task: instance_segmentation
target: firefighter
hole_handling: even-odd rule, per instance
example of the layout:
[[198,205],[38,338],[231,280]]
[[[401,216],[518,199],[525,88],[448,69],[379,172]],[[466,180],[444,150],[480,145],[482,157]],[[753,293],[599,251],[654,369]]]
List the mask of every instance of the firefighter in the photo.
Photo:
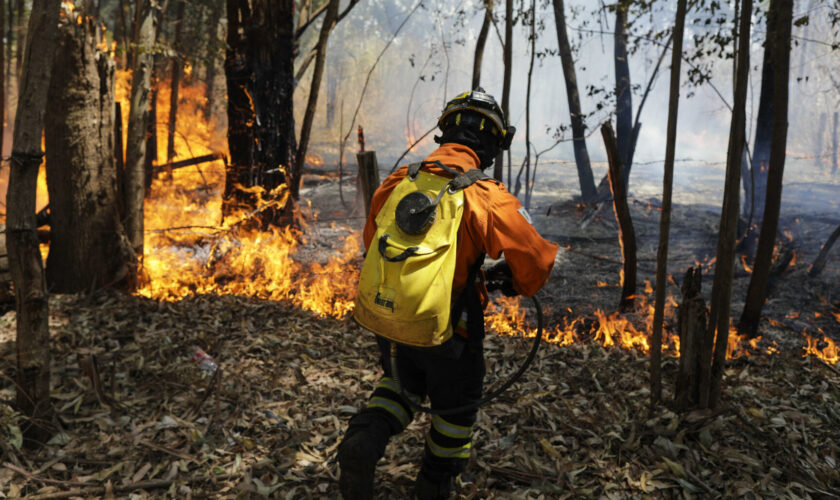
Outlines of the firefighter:
[[[543,239],[532,225],[529,214],[503,184],[473,171],[481,177],[463,190],[463,213],[458,227],[452,284],[451,338],[434,349],[391,343],[387,332],[376,332],[384,374],[365,407],[351,419],[338,451],[341,493],[345,499],[372,499],[375,466],[384,453],[389,438],[399,433],[411,422],[416,405],[428,396],[432,410],[455,409],[478,401],[482,396],[485,368],[482,342],[484,335],[483,312],[489,298],[481,266],[486,255],[494,259],[506,258],[494,271],[510,277],[502,291],[507,295],[533,296],[545,285],[551,272],[558,246]],[[477,169],[486,170],[502,150],[509,148],[515,129],[507,124],[504,114],[492,96],[479,89],[456,96],[446,105],[437,123],[442,134],[434,139],[440,146],[426,158],[423,168],[435,176],[450,177]],[[415,497],[422,499],[448,499],[456,476],[464,470],[471,452],[471,439],[477,408],[455,414],[433,415],[426,437],[422,466],[415,483]],[[374,194],[363,235],[368,260],[382,253],[387,237],[374,241],[380,227],[392,214],[381,212],[394,191],[410,175],[408,165],[387,177]],[[367,327],[370,322],[361,318],[357,301],[356,321]],[[392,303],[376,295],[377,304],[394,307]],[[391,363],[392,345],[396,351]],[[392,366],[398,371],[398,378],[392,372]],[[438,201],[445,192],[441,189]]]

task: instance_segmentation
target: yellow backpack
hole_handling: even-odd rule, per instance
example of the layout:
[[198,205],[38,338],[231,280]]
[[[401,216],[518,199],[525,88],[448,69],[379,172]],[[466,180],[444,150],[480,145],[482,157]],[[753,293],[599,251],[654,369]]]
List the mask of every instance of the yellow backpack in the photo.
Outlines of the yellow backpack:
[[[354,320],[367,329],[390,340],[417,347],[435,347],[449,340],[453,333],[451,322],[452,304],[452,286],[455,268],[457,234],[464,208],[464,189],[480,179],[490,179],[480,169],[473,169],[459,173],[439,162],[424,162],[410,165],[406,177],[396,186],[376,217],[377,230],[370,245],[362,268],[355,307]],[[423,166],[433,163],[455,177],[451,179],[423,170]]]

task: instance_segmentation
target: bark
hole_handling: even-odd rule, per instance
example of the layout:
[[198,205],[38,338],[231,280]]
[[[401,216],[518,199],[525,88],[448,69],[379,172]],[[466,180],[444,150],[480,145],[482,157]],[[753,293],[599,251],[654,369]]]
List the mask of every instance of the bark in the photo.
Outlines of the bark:
[[815,151],[814,149],[814,154],[818,166],[822,166],[823,160],[823,138],[824,138],[827,121],[827,113],[823,112],[820,113],[819,124],[817,129]]
[[363,151],[356,154],[362,196],[366,217],[370,212],[370,207],[373,194],[380,184],[378,160],[374,151]]
[[[743,148],[745,131],[745,109],[749,63],[749,50],[740,50],[737,55],[738,59],[738,70],[735,96],[731,120],[723,201],[717,247],[715,273],[712,290],[709,325],[709,337],[715,338],[714,357],[711,372],[706,372],[700,385],[701,389],[700,407],[715,407],[719,403],[729,331],[730,307],[735,258],[735,247],[739,209],[740,160]],[[740,16],[740,32],[739,47],[749,48],[750,24],[752,9],[752,0],[743,0]]]
[[678,410],[683,411],[695,408],[699,405],[701,374],[710,370],[712,339],[708,337],[707,322],[707,309],[701,292],[702,286],[702,267],[688,269],[683,280],[681,289],[682,293],[681,303],[678,310],[678,330],[680,341],[680,356],[674,395],[675,406]]
[[16,68],[15,75],[18,79],[18,92],[20,92],[21,86],[21,72],[24,56],[23,52],[26,41],[29,37],[29,31],[24,19],[25,9],[24,0],[15,0],[15,8],[17,15],[17,31],[16,38],[18,42],[16,48],[16,56],[15,54]]
[[127,9],[130,14],[130,7],[126,4],[126,0],[119,0],[118,7],[118,14],[116,15],[117,29],[118,33],[114,33],[120,37],[123,47],[123,54],[121,58],[123,68],[133,67],[131,64],[130,57],[132,53],[132,49],[130,47],[130,42],[128,17],[126,13]]
[[10,270],[16,298],[16,350],[17,354],[16,395],[17,410],[29,419],[23,433],[31,442],[45,442],[50,432],[52,409],[49,397],[50,379],[50,362],[47,294],[43,267],[36,230],[35,203],[38,168],[42,158],[41,144],[47,93],[50,82],[60,4],[60,0],[34,0],[26,40],[26,61],[22,69],[18,112],[15,121],[9,180],[6,202],[7,212],[6,240]]
[[[510,119],[509,105],[512,65],[512,59],[513,37],[512,31],[513,21],[513,0],[505,0],[505,42],[503,50],[503,58],[504,70],[502,100],[502,109],[506,119]],[[497,180],[503,181],[503,165],[504,151],[501,151],[495,159],[493,178]],[[508,165],[508,185],[511,182],[510,165]]]
[[629,65],[629,59],[627,51],[628,38],[626,33],[627,13],[630,1],[622,0],[616,6],[616,14],[614,44],[614,53],[616,108],[616,134],[621,164],[624,171],[624,180],[625,186],[629,186],[629,179],[632,162],[634,143],[634,129],[632,117],[632,94]]
[[222,9],[211,9],[209,25],[209,38],[208,43],[210,50],[206,65],[207,81],[207,106],[205,110],[205,115],[208,119],[216,116],[217,100],[217,94],[218,92],[216,82],[218,72],[219,54],[218,47],[220,46],[219,33],[222,11]]
[[290,194],[293,199],[298,200],[300,183],[311,132],[318,101],[321,83],[325,67],[327,43],[331,31],[334,26],[338,14],[339,0],[330,0],[321,28],[316,46],[317,55],[307,104],[301,128],[299,144],[295,159],[295,163],[293,171],[297,174],[291,176],[290,183]]
[[480,86],[481,72],[484,51],[491,21],[494,0],[486,0],[484,3],[485,11],[482,23],[476,43],[474,55],[471,89],[475,89]]
[[739,331],[753,339],[758,333],[758,325],[763,305],[768,292],[768,283],[777,233],[782,193],[782,184],[785,160],[788,123],[788,84],[790,64],[790,47],[792,23],[793,0],[772,0],[769,8],[774,14],[774,32],[768,32],[767,45],[773,61],[774,75],[772,94],[773,123],[766,186],[766,192],[762,223],[755,260],[744,308],[739,323]]
[[[10,84],[12,80],[11,62],[13,58],[13,47],[16,40],[14,25],[14,17],[13,0],[7,0],[6,8],[7,6],[8,27],[6,34],[5,70],[3,83],[5,96],[10,96]],[[6,112],[10,115],[8,119],[11,123],[11,114],[9,111],[9,106],[6,106]]]
[[563,0],[554,0],[553,3],[559,50],[563,70],[573,138],[573,147],[581,191],[582,201],[587,202],[595,201],[597,194],[585,139],[585,125],[581,108],[575,67],[570,44],[568,39]]
[[652,328],[651,357],[650,375],[651,379],[651,408],[661,401],[661,354],[662,330],[665,302],[665,291],[667,284],[667,265],[672,198],[673,176],[679,100],[683,36],[687,5],[687,0],[678,0],[675,24],[673,34],[673,42],[669,96],[669,107],[667,124],[662,203],[657,260],[654,315]]
[[135,253],[142,262],[144,229],[145,166],[150,85],[152,62],[151,48],[154,42],[153,12],[150,0],[142,0],[137,7],[140,11],[138,37],[135,43],[137,47],[133,70],[127,135],[125,177],[126,213],[124,224],[128,238]]
[[86,16],[82,24],[64,18],[60,24],[56,56],[47,101],[49,112],[45,124],[46,166],[51,218],[51,239],[46,275],[50,290],[59,293],[75,293],[117,285],[128,288],[133,284],[135,258],[119,218],[117,191],[117,173],[114,152],[114,62],[108,55],[97,50],[97,24],[92,17]]
[[610,185],[612,193],[614,210],[619,230],[619,240],[623,265],[620,276],[622,291],[618,309],[624,311],[628,310],[633,306],[636,289],[637,262],[636,255],[636,240],[630,212],[627,202],[627,194],[617,142],[611,126],[608,122],[602,125],[601,130],[608,159],[608,172]]
[[764,50],[758,112],[756,118],[756,123],[750,179],[752,199],[748,199],[745,203],[751,203],[754,209],[750,215],[751,219],[757,224],[764,220],[762,210],[765,204],[770,152],[772,146],[774,115],[776,111],[774,107],[774,75],[776,71],[771,48],[772,42],[771,38],[777,30],[777,22],[778,14],[771,6],[768,10],[767,17],[767,29]]
[[175,136],[177,120],[178,105],[180,81],[183,73],[183,61],[181,56],[183,29],[186,2],[183,0],[179,0],[175,25],[175,32],[174,47],[175,55],[172,59],[171,87],[170,102],[167,137],[167,162],[171,162],[176,155],[175,148]]
[[[236,188],[262,186],[269,194],[287,181],[287,175],[294,179],[299,173],[293,171],[295,146],[293,107],[294,66],[294,0],[270,2],[266,0],[227,0],[228,46],[225,64],[228,93],[228,136],[231,163],[228,167],[225,186],[223,212],[229,214],[239,209],[254,209],[257,201],[254,196]],[[287,223],[292,206],[287,202],[276,210],[264,211],[264,222]]]

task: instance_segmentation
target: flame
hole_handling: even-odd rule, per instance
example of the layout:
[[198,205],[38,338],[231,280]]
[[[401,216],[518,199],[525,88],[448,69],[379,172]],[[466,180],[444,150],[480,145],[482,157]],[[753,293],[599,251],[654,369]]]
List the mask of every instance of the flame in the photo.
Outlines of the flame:
[[[840,361],[840,347],[835,341],[825,335],[821,340],[807,335],[803,334],[807,343],[803,348],[804,352],[803,357],[813,356],[832,366],[837,365]],[[823,343],[825,347],[821,348],[818,346]]]
[[[306,257],[301,256],[307,239],[306,229],[278,228],[262,231],[239,224],[248,214],[238,213],[221,220],[221,195],[224,184],[224,166],[220,160],[194,167],[173,170],[171,177],[155,179],[146,206],[144,268],[149,280],[138,294],[155,299],[171,301],[198,294],[229,294],[288,302],[323,317],[347,318],[352,312],[361,259],[361,246],[358,231],[346,236],[330,250],[331,256],[312,263],[312,252],[306,247]],[[653,292],[653,286],[646,281],[644,294],[637,295],[635,311],[624,315],[599,309],[587,317],[569,309],[544,331],[545,341],[562,346],[593,341],[607,348],[618,348],[649,353],[654,306],[649,298]],[[205,92],[201,85],[188,83],[180,89],[175,161],[214,152],[212,145],[225,144],[223,137],[217,137],[215,124],[204,117]],[[533,337],[536,333],[527,309],[519,299],[501,297],[488,307],[486,324],[500,335]],[[760,348],[761,338],[748,340],[730,328],[727,358],[746,356]],[[165,122],[168,116],[169,88],[162,84],[158,91],[159,158],[165,158]],[[117,86],[117,98],[123,102],[123,117],[127,119],[129,108],[130,74],[121,71]],[[816,341],[809,343],[806,353],[824,360],[837,359],[837,345],[826,340],[827,347],[818,350]],[[679,337],[667,328],[663,333],[663,346],[666,353],[679,356]],[[677,301],[669,294],[665,307],[666,324],[675,322]],[[306,159],[313,164],[323,164],[322,158],[313,154]],[[774,343],[764,349],[768,354],[778,352]],[[714,266],[714,259],[707,258],[704,267]],[[261,198],[265,193],[258,187],[253,192]],[[600,281],[597,286],[615,286]],[[834,315],[840,323],[840,312]]]
[[741,254],[740,257],[741,262],[746,272],[752,274],[753,271],[751,265],[750,267],[747,261],[747,257],[745,254]]

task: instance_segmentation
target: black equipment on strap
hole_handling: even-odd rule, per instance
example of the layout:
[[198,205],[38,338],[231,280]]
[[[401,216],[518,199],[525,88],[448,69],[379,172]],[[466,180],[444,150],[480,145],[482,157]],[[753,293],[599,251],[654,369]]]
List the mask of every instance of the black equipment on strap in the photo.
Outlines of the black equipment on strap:
[[393,257],[389,257],[386,252],[388,246],[387,242],[389,235],[385,234],[379,239],[378,248],[381,256],[386,260],[390,262],[398,262],[406,260],[409,257],[416,254],[420,247],[414,246],[405,249],[402,253],[398,255]]

